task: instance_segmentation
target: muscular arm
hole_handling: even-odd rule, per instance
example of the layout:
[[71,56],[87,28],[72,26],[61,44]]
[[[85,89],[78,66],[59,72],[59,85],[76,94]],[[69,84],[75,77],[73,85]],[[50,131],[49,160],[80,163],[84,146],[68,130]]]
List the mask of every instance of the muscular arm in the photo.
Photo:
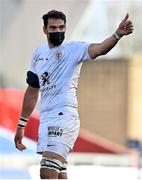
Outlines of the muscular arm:
[[39,93],[39,88],[34,88],[30,86],[28,86],[25,93],[23,103],[22,109],[21,116],[28,119],[31,114],[33,111],[37,102]]
[[[23,103],[22,109],[21,116],[27,119],[28,119],[31,114],[32,113],[34,109],[38,98],[39,92],[39,88],[34,88],[30,86],[28,86],[25,93]],[[14,139],[15,144],[16,148],[20,150],[21,151],[25,149],[26,149],[26,147],[22,142],[22,138],[23,140],[25,128],[23,127],[17,127],[16,133]]]
[[110,37],[106,39],[101,43],[97,44],[94,43],[90,45],[88,51],[91,58],[93,59],[101,55],[105,55],[106,54],[116,45],[118,41],[116,41],[113,37],[112,35],[111,37]]
[[118,41],[122,36],[131,34],[133,31],[133,25],[131,21],[127,19],[129,18],[129,16],[127,13],[125,17],[122,21],[119,26],[117,30],[113,35],[106,39],[101,43],[97,44],[94,43],[90,45],[88,50],[89,54],[92,59],[96,58],[98,56],[107,54],[117,43]]

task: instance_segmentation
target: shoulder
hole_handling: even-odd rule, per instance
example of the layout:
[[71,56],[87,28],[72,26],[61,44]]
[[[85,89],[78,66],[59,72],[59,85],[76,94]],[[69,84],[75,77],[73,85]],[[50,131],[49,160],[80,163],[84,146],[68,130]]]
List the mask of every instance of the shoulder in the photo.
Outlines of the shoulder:
[[63,46],[67,49],[72,50],[76,50],[79,49],[77,50],[82,49],[88,49],[88,46],[91,44],[87,42],[77,41],[65,41],[63,44]]
[[43,44],[39,46],[33,51],[32,56],[33,63],[34,61],[35,63],[40,56],[42,54],[46,51],[48,50],[48,45],[47,44]]
[[63,45],[67,47],[77,48],[78,46],[78,48],[81,47],[85,47],[90,45],[90,43],[81,41],[66,41]]
[[35,49],[34,53],[37,54],[41,54],[39,53],[43,52],[48,49],[48,45],[47,44],[43,44],[39,46]]

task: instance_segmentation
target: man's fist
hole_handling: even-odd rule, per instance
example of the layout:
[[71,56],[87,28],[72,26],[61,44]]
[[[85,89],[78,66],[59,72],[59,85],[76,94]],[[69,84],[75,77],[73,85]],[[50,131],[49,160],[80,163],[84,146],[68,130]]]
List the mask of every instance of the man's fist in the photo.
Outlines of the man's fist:
[[16,148],[20,150],[21,151],[27,148],[26,147],[26,146],[22,144],[22,140],[24,136],[24,128],[18,127],[17,128],[17,129],[14,139],[15,144]]

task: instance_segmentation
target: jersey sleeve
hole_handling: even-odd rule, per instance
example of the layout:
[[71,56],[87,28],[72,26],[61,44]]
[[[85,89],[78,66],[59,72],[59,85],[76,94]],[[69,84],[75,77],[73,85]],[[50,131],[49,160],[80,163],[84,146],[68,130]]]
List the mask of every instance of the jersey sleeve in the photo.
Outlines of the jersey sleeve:
[[79,63],[91,60],[91,58],[90,58],[88,50],[90,43],[82,42],[77,42],[74,48],[74,49],[76,56],[77,62]]
[[34,88],[39,88],[40,86],[39,87],[39,82],[38,75],[36,73],[36,69],[35,68],[37,56],[37,52],[35,51],[32,56],[32,58],[30,68],[28,72],[27,71],[27,76],[26,80],[27,84]]
[[27,80],[26,78],[27,85],[28,83],[31,87],[36,88],[40,88],[39,83],[38,76],[34,73],[32,71],[28,71],[27,74]]
[[32,57],[32,58],[29,71],[30,71],[36,74],[36,70],[35,65],[36,67],[36,62],[38,55],[37,54],[37,50],[33,52]]

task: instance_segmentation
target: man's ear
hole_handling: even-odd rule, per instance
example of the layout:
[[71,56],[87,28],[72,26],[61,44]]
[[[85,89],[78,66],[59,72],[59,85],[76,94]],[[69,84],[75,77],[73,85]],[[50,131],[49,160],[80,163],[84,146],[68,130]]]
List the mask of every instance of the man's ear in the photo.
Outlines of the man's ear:
[[46,30],[45,26],[43,26],[43,31],[47,36],[47,28]]

